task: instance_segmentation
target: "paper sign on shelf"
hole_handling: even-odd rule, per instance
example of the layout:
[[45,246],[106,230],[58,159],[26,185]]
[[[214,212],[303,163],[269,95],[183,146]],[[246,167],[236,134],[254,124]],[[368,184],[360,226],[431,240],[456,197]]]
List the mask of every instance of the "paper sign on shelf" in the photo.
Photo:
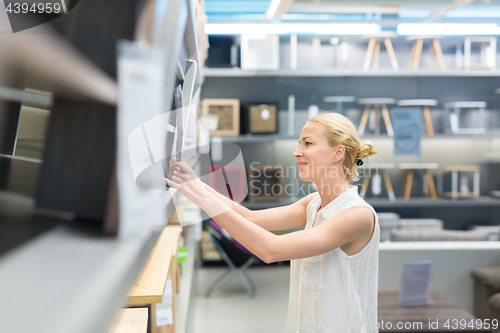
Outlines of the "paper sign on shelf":
[[156,327],[171,325],[173,324],[173,312],[172,308],[173,304],[173,298],[172,279],[168,278],[166,284],[162,303],[156,305]]
[[394,153],[396,155],[420,155],[421,151],[420,149],[421,133],[421,124],[422,110],[418,107],[402,107],[398,108],[394,108],[392,113],[393,117],[394,131],[394,146],[395,144]]
[[431,266],[431,261],[424,261],[410,262],[404,264],[403,269],[401,288],[400,304],[404,306],[415,306],[433,304],[429,297],[430,272]]

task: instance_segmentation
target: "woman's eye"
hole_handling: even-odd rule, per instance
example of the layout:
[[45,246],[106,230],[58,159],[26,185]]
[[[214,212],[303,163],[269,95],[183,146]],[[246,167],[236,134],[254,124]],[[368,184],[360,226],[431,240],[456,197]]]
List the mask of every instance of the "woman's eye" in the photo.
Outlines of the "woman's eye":
[[305,142],[306,146],[311,145],[309,144],[313,144],[309,142]]

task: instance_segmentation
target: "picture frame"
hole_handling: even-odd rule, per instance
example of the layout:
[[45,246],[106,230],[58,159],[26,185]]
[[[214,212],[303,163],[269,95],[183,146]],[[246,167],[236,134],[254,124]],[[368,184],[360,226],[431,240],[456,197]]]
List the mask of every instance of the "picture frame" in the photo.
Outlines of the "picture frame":
[[202,113],[205,115],[209,114],[218,115],[219,117],[218,129],[214,131],[210,131],[210,136],[238,136],[240,133],[240,99],[202,99]]

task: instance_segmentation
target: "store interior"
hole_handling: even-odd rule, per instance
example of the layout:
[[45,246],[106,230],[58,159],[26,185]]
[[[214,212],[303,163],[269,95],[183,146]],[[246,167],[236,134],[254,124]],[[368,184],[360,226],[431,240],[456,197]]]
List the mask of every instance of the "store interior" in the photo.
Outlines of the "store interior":
[[[500,69],[497,39],[500,34],[500,1],[494,0],[353,0],[234,0],[65,0],[52,4],[30,0],[28,6],[7,1],[0,3],[0,289],[0,332],[31,332],[272,333],[285,331],[290,280],[290,260],[267,264],[248,251],[198,207],[161,179],[172,177],[171,158],[181,159],[209,186],[250,210],[264,210],[290,205],[317,190],[313,183],[300,179],[295,154],[302,128],[308,120],[321,113],[341,113],[354,124],[361,141],[370,141],[377,153],[358,166],[359,179],[351,184],[377,212],[380,231],[378,297],[379,332],[410,331],[416,326],[423,332],[500,332]],[[409,271],[417,264],[421,273],[417,280],[409,280]],[[271,231],[277,235],[299,232],[301,228]],[[408,307],[404,295],[421,300]]]

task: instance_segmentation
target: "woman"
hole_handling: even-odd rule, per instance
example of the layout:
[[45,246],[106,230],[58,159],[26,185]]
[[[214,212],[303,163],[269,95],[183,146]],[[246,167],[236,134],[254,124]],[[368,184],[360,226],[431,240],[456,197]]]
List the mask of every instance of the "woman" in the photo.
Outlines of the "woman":
[[[228,199],[200,181],[196,175],[186,164],[179,162],[174,164],[175,170],[171,180],[164,180],[171,186],[178,188],[186,197],[199,206],[239,242],[258,257],[267,263],[291,259],[291,280],[286,332],[318,332],[353,333],[377,332],[378,245],[380,232],[376,212],[358,194],[356,186],[349,186],[349,181],[357,181],[357,165],[362,165],[362,159],[376,153],[370,141],[361,144],[354,125],[344,116],[334,113],[326,113],[310,119],[302,129],[298,147],[293,154],[297,161],[300,180],[314,182],[317,191],[288,206],[256,211],[252,211]],[[278,236],[267,230],[285,230],[299,227],[306,227],[302,230]]]

